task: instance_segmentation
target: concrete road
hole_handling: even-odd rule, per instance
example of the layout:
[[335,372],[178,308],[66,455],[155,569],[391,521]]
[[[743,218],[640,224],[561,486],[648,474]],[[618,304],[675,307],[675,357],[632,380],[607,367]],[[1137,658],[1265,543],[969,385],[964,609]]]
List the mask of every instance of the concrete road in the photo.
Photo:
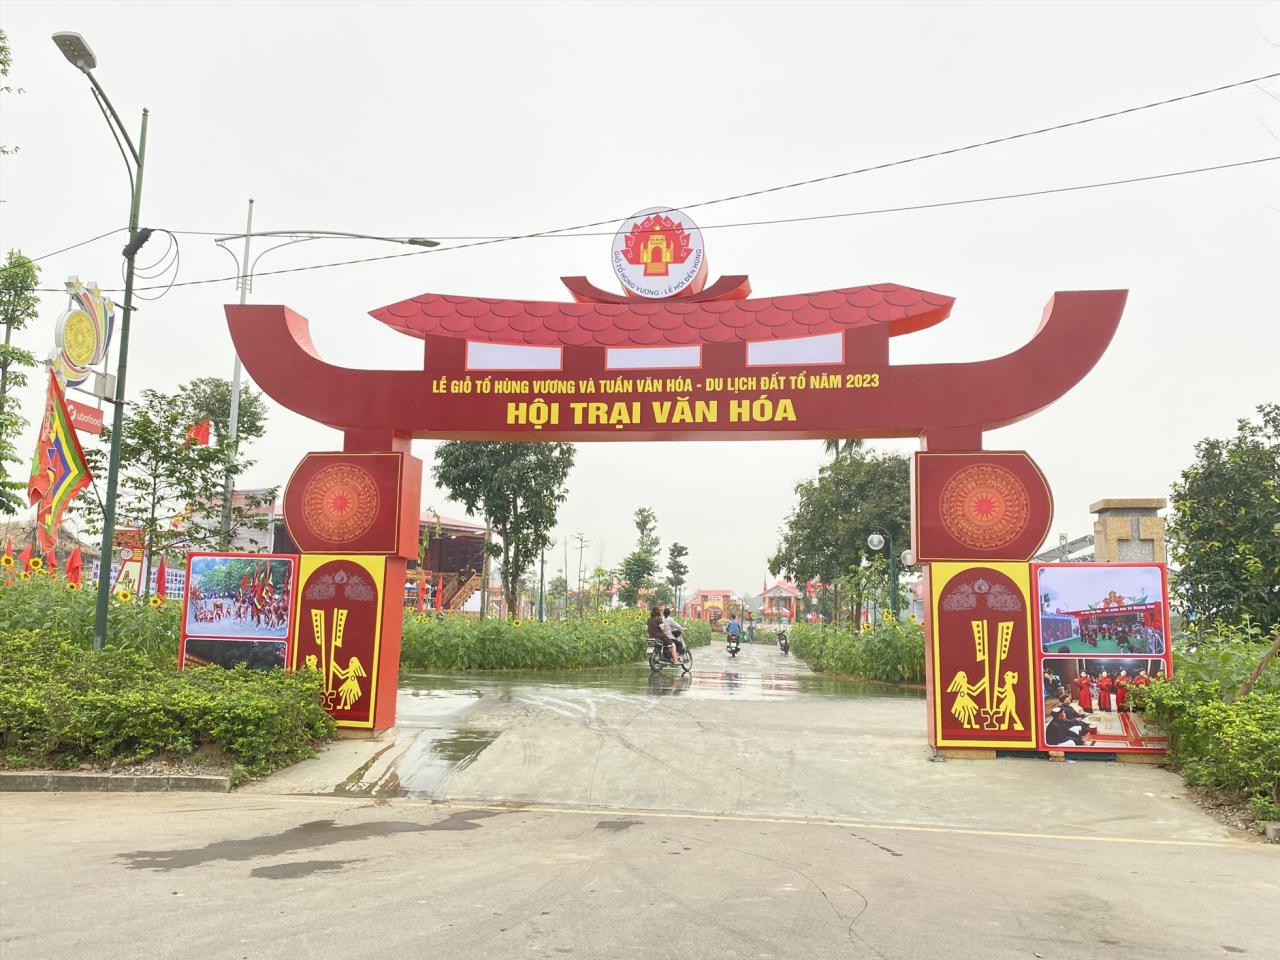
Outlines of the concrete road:
[[1179,776],[1160,769],[1094,761],[1051,763],[1041,759],[933,762],[925,741],[923,694],[814,676],[803,663],[766,645],[748,646],[732,661],[720,645],[696,650],[693,676],[651,675],[646,667],[561,674],[409,678],[402,684],[397,732],[379,742],[350,741],[248,790],[259,793],[332,793],[489,803],[508,802],[597,808],[798,818],[835,818],[868,823],[1155,839],[1225,840],[1230,833],[1187,799]]
[[1280,938],[1280,848],[1234,841],[1155,841],[866,826],[832,822],[561,809],[526,810],[330,797],[27,794],[4,796],[0,832],[0,955],[6,960],[135,960],[140,957],[221,960],[375,957],[472,958],[548,957],[635,958],[800,958],[1138,960],[1228,957],[1274,958]]
[[1177,777],[1161,769],[1096,762],[1056,764],[1038,760],[932,762],[923,742],[923,700],[815,676],[771,647],[754,646],[732,661],[718,648],[697,650],[693,677],[649,676],[646,667],[573,674],[412,678],[401,687],[400,729],[379,739],[339,742],[319,757],[230,795],[0,795],[0,959],[142,957],[265,958],[383,956],[482,958],[510,956],[832,958],[1124,958],[1275,957],[1280,939],[1280,850],[1232,834],[1188,801]]

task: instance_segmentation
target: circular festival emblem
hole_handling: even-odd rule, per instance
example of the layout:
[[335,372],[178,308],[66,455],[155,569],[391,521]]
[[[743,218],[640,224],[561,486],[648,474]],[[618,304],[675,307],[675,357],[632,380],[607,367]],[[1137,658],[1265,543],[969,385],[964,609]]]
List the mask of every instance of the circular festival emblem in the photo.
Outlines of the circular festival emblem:
[[948,534],[965,546],[980,550],[993,550],[1007,545],[1023,533],[1029,520],[1030,500],[1025,484],[1009,470],[992,464],[977,464],[962,469],[949,479],[943,489],[940,501],[942,523]]
[[77,278],[71,278],[66,285],[70,303],[55,325],[55,351],[50,358],[61,385],[79,385],[88,378],[89,369],[102,361],[106,355],[114,323],[114,304],[94,285],[85,286]]
[[629,295],[654,299],[699,292],[706,279],[706,262],[703,238],[697,226],[685,213],[660,206],[642,211],[625,220],[614,237],[611,261],[615,273]]
[[379,495],[376,484],[368,472],[354,464],[338,463],[323,468],[308,481],[302,495],[302,516],[311,531],[329,542],[344,543],[357,539],[368,530],[376,518],[379,507]]

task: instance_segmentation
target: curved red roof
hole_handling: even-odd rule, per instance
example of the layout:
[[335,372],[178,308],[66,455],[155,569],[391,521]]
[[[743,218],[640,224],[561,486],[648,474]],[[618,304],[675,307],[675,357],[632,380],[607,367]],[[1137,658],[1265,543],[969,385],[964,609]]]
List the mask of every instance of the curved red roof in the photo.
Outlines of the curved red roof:
[[476,341],[547,346],[664,346],[736,341],[753,342],[828,334],[860,327],[888,324],[891,337],[933,326],[947,317],[955,298],[893,284],[875,285],[769,298],[693,302],[681,299],[611,303],[528,301],[427,294],[371,311],[372,316],[402,333],[421,338],[429,335],[453,337]]

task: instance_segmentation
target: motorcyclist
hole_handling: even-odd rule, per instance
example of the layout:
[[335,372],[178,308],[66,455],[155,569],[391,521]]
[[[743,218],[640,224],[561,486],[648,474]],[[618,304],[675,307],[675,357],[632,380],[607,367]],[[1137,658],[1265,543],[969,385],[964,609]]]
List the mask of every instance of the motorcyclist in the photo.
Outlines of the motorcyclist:
[[663,608],[662,631],[668,642],[668,646],[672,655],[672,663],[676,662],[679,656],[683,654],[682,628],[671,615],[670,608]]
[[663,629],[663,620],[660,608],[656,605],[651,608],[650,615],[646,623],[647,633],[648,638],[654,643],[656,648],[660,650],[668,641]]
[[733,646],[739,644],[741,632],[741,624],[738,622],[736,614],[731,614],[729,622],[726,626],[727,646]]

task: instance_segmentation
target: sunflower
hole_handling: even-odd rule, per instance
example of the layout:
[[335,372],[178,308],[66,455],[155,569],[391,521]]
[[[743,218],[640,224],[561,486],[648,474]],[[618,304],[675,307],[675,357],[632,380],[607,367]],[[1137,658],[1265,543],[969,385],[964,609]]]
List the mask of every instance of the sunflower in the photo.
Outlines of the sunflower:
[[42,558],[38,557],[33,557],[29,562],[29,570],[32,572],[39,572],[43,570],[44,566]]
[[871,632],[872,628],[870,623],[865,622],[861,624],[861,632]]
[[127,588],[123,588],[115,594],[117,600],[122,603],[127,603],[132,601],[134,595]]
[[164,607],[165,603],[165,599],[159,596],[153,595],[148,601],[150,606],[154,609],[159,609]]
[[25,581],[31,580],[30,573],[24,571],[19,574],[19,579]]
[[7,569],[13,568],[15,564],[15,560],[13,556],[6,554],[0,558],[0,567]]
[[82,588],[80,584],[68,581],[66,584],[66,588],[70,591],[76,591]]
[[517,628],[521,626],[522,622],[518,619],[517,619],[513,621],[513,626]]

